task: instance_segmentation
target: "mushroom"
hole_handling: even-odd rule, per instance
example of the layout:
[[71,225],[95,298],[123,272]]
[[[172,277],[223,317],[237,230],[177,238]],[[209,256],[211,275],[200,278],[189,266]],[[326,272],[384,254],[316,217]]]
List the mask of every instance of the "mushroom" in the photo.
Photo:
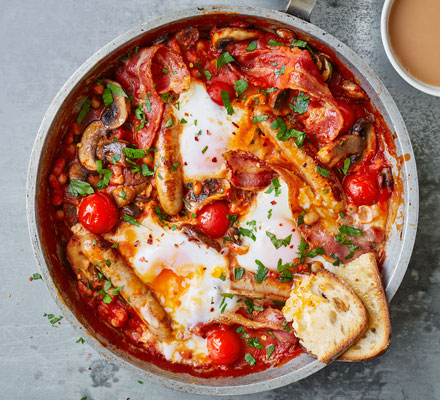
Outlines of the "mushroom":
[[213,46],[219,50],[222,51],[226,45],[232,42],[236,42],[241,41],[255,39],[259,38],[263,36],[263,32],[255,29],[249,29],[234,27],[228,27],[226,28],[215,29],[213,34],[211,36],[211,41]]
[[189,204],[191,208],[190,212],[196,212],[204,206],[212,201],[221,199],[227,197],[231,186],[228,180],[224,179],[208,179],[201,182],[202,188],[198,195],[195,194],[193,186],[195,184],[191,182],[185,185],[185,196],[184,196],[186,204]]
[[125,186],[118,187],[112,190],[112,195],[116,204],[118,208],[124,207],[133,201],[137,196],[139,194],[146,188],[147,183],[145,182],[137,185]]
[[394,184],[392,172],[390,167],[386,166],[388,167],[383,167],[380,171],[380,183],[381,187],[387,187],[391,189],[393,189]]
[[351,157],[351,164],[358,163],[353,166],[353,171],[356,171],[362,163],[376,148],[376,138],[374,126],[371,121],[365,118],[360,118],[353,126],[349,135],[342,136],[341,138],[322,147],[317,154],[318,159],[324,164],[331,168],[335,166],[339,161],[349,156]]
[[85,181],[87,178],[88,174],[86,170],[84,169],[80,163],[75,161],[76,162],[72,163],[69,169],[68,176],[70,180],[78,180]]
[[[104,125],[106,129],[115,129],[123,125],[127,119],[128,114],[126,97],[119,95],[112,91],[113,101],[110,105],[105,108],[101,116],[101,120]],[[114,85],[122,89],[120,83],[110,80],[105,80],[106,85],[110,84]]]
[[78,151],[78,158],[80,162],[83,166],[89,170],[93,171],[97,171],[96,160],[96,151],[98,143],[101,139],[105,137],[106,133],[106,129],[101,121],[94,121],[87,126],[82,135],[81,140]]
[[127,166],[126,158],[122,150],[130,144],[125,141],[121,140],[117,141],[110,140],[105,137],[98,142],[96,152],[97,157],[101,160],[105,158],[109,163],[116,165],[123,166]]
[[219,243],[215,240],[211,238],[201,231],[202,230],[195,225],[191,224],[187,223],[189,224],[183,224],[182,223],[181,228],[183,231],[188,237],[190,239],[203,243],[209,247],[213,248],[218,252],[220,252],[221,248]]
[[333,69],[332,63],[331,63],[328,55],[324,53],[315,53],[313,56],[314,61],[317,68],[321,75],[324,82],[328,82],[331,78]]
[[344,91],[345,94],[348,98],[358,100],[363,100],[368,98],[368,97],[364,90],[357,84],[351,81],[347,80],[343,80],[341,86]]

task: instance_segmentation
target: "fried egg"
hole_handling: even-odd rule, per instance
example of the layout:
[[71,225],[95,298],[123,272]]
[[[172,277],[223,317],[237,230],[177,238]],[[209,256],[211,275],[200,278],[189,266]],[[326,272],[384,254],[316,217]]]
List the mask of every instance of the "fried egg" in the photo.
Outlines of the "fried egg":
[[184,181],[202,180],[207,177],[214,178],[221,178],[225,176],[226,168],[222,154],[227,151],[236,147],[235,143],[239,134],[240,127],[248,124],[247,110],[234,104],[234,111],[233,115],[228,115],[225,107],[217,105],[209,96],[204,85],[193,80],[188,91],[180,95],[178,105],[175,106],[175,113],[181,123],[182,131],[180,137],[180,150],[183,166]]
[[[262,263],[266,267],[272,270],[276,271],[278,262],[281,258],[282,263],[292,262],[294,258],[298,257],[298,247],[301,240],[301,236],[293,219],[289,204],[289,191],[288,186],[284,180],[278,177],[279,187],[270,186],[268,189],[259,192],[252,205],[248,213],[240,219],[238,226],[242,234],[243,241],[242,245],[249,248],[245,254],[236,255],[236,260],[240,266],[251,272],[257,272],[258,266],[256,260]],[[283,244],[276,242],[284,239]]]

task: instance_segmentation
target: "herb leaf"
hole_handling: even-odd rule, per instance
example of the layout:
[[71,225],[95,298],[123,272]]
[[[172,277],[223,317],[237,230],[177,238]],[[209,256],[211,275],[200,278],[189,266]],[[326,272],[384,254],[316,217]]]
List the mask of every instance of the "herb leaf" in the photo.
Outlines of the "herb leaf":
[[281,193],[281,185],[279,181],[278,177],[274,177],[276,178],[273,178],[271,184],[267,190],[266,189],[265,193],[269,194],[275,191],[275,197],[278,197]]
[[245,80],[241,79],[234,82],[234,87],[236,91],[238,96],[239,96],[244,93],[247,89],[248,88],[248,84]]
[[347,175],[349,167],[350,167],[351,163],[351,159],[347,157],[344,161],[342,171],[344,175]]
[[252,230],[241,227],[239,227],[240,234],[243,236],[244,236],[248,237],[254,241],[256,241],[256,238]]
[[268,116],[266,115],[257,115],[253,117],[252,122],[254,124],[264,121],[268,119]]
[[235,61],[235,60],[229,52],[224,52],[217,58],[216,63],[216,69],[218,69],[224,65],[231,62]]
[[209,70],[205,69],[204,70],[204,74],[206,78],[206,80],[210,80],[212,77],[212,75]]
[[352,226],[342,225],[339,229],[339,230],[342,234],[346,234],[350,236],[363,236],[363,232],[360,230]]
[[330,177],[330,171],[322,167],[318,166],[316,166],[316,171],[322,176],[328,178]]
[[123,219],[124,221],[129,223],[135,226],[139,227],[140,225],[138,221],[134,218],[127,214],[123,214]]
[[235,268],[234,271],[234,276],[235,280],[239,280],[243,277],[244,273],[244,268]]
[[299,91],[299,95],[292,99],[295,100],[295,104],[290,104],[289,102],[289,106],[292,110],[300,115],[305,113],[307,110],[310,104],[310,96],[306,96],[303,92]]
[[247,52],[253,51],[255,50],[257,46],[257,42],[255,41],[251,41],[253,42],[249,43],[248,47],[246,49]]
[[234,114],[234,112],[229,95],[229,91],[225,90],[221,90],[221,97],[224,105],[227,111],[227,114],[230,115]]
[[145,158],[145,151],[141,149],[135,149],[127,147],[124,147],[122,150],[123,154],[127,157],[131,159]]
[[108,90],[109,88],[113,94],[124,97],[128,97],[127,95],[122,88],[112,83],[108,83],[107,86]]
[[250,353],[246,353],[244,357],[246,362],[251,366],[254,366],[256,364],[256,360]]
[[264,347],[259,341],[258,337],[254,337],[252,338],[247,338],[247,344],[248,346],[260,349],[264,349]]
[[103,189],[108,186],[111,177],[113,173],[112,170],[105,169],[102,167],[102,163],[101,159],[96,161],[97,170],[100,179],[99,182],[94,186],[98,189]]
[[269,359],[272,354],[273,353],[275,349],[275,345],[273,344],[271,344],[267,349],[267,359]]
[[90,184],[87,182],[75,179],[72,179],[69,184],[68,193],[76,197],[80,196],[78,195],[84,196],[95,193],[94,192],[94,191]]
[[278,249],[282,246],[286,247],[289,245],[290,245],[292,234],[288,235],[286,238],[282,239],[277,239],[276,235],[270,232],[266,231],[266,234],[269,238],[276,249]]
[[270,47],[271,46],[284,46],[284,44],[282,44],[274,40],[270,39],[268,43]]
[[83,104],[79,113],[77,117],[76,121],[78,124],[82,123],[82,122],[84,118],[90,110],[91,105],[91,101],[88,97]]
[[259,283],[260,283],[267,278],[267,274],[269,270],[269,269],[265,267],[261,261],[257,260],[255,260],[255,262],[258,266],[257,272],[254,276],[255,280]]

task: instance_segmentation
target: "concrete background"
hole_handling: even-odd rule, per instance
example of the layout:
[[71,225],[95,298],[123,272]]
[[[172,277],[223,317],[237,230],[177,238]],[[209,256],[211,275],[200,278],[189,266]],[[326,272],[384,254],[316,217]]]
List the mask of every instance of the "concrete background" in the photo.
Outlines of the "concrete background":
[[[0,0],[0,119],[3,123],[0,164],[5,173],[0,176],[0,263],[1,267],[0,304],[0,399],[80,400],[85,395],[88,400],[111,399],[189,399],[199,397],[176,392],[144,382],[140,384],[137,377],[125,372],[101,357],[86,344],[75,343],[78,338],[64,320],[58,328],[52,327],[43,313],[60,314],[42,281],[29,282],[28,278],[37,270],[28,238],[25,210],[25,188],[27,165],[35,135],[46,109],[61,86],[80,64],[108,41],[141,22],[175,9],[211,4],[215,2],[159,0],[111,1],[24,0],[18,1]],[[277,390],[244,397],[252,400],[287,399],[440,399],[440,229],[439,225],[440,199],[439,187],[440,181],[440,99],[419,93],[406,84],[392,68],[385,55],[380,38],[380,14],[383,0],[319,0],[312,16],[312,22],[339,38],[362,56],[385,83],[400,109],[412,138],[419,171],[421,204],[419,230],[414,252],[406,277],[391,305],[393,339],[388,352],[378,359],[358,364],[335,363],[305,380]],[[282,6],[285,1],[248,1],[244,3],[276,8]]]

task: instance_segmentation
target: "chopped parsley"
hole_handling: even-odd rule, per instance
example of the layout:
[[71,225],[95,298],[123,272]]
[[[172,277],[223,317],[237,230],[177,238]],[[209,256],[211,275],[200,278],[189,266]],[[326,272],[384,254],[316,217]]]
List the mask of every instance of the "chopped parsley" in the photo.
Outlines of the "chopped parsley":
[[154,175],[154,171],[150,169],[148,165],[144,164],[142,166],[142,175],[145,176],[150,176]]
[[252,299],[248,299],[245,302],[246,307],[247,305],[247,312],[250,314],[254,313],[252,312],[255,311],[262,311],[264,310],[263,307],[256,305],[255,306]]
[[243,237],[244,236],[248,237],[254,241],[256,241],[256,238],[252,230],[246,228],[240,227],[239,228],[240,233]]
[[274,40],[270,39],[268,43],[270,47],[271,46],[284,46],[284,44],[282,44]]
[[244,93],[247,89],[248,88],[248,84],[245,80],[241,79],[234,82],[234,87],[237,94],[239,96]]
[[97,160],[96,162],[97,170],[100,179],[98,183],[94,186],[98,189],[103,189],[109,185],[110,179],[113,174],[113,172],[112,171],[108,169],[104,169],[102,166],[102,162],[101,160]]
[[128,97],[127,95],[122,88],[112,83],[108,83],[107,86],[107,87],[112,93],[112,94],[123,97]]
[[187,119],[186,121],[183,117],[180,121],[181,124],[186,124],[187,123]]
[[85,342],[85,340],[81,337],[75,342],[78,343],[84,344]]
[[268,119],[268,116],[266,115],[257,115],[253,117],[252,122],[254,124],[264,121]]
[[216,63],[216,69],[218,69],[222,67],[224,65],[231,62],[235,61],[235,60],[229,52],[224,52],[217,58]]
[[139,227],[140,225],[138,221],[134,218],[127,214],[123,214],[123,219],[124,221],[129,223],[135,226]]
[[258,260],[255,260],[255,262],[258,266],[257,272],[254,276],[255,280],[259,283],[260,283],[267,278],[267,274],[269,270],[268,268],[264,266],[262,262]]
[[278,177],[274,177],[276,178],[273,178],[270,186],[269,187],[265,192],[265,193],[269,194],[273,192],[275,192],[275,197],[278,197],[281,193],[281,185],[279,181]]
[[343,165],[342,172],[344,175],[347,175],[349,167],[350,167],[351,163],[351,162],[350,158],[346,158],[344,161]]
[[104,105],[107,106],[113,103],[113,98],[111,90],[109,88],[105,88],[102,96],[103,98]]
[[116,165],[118,161],[119,162],[121,158],[121,155],[119,154],[114,154],[111,158],[112,163]]
[[341,261],[340,259],[336,254],[332,253],[331,252],[330,257],[331,257],[336,260],[333,263],[334,266],[338,266],[342,263],[342,259]]
[[308,44],[306,41],[300,40],[293,40],[290,46],[293,48],[293,47],[306,48]]
[[312,258],[317,256],[318,255],[325,255],[325,250],[321,247],[317,247],[316,249],[307,251],[305,251],[309,249],[309,245],[308,244],[302,236],[301,239],[300,244],[298,248],[298,252],[299,258],[301,263],[303,263],[307,257],[311,257]]
[[330,171],[322,167],[318,166],[316,166],[316,171],[322,176],[328,178],[330,177]]
[[49,322],[53,325],[52,326],[56,327],[56,323],[63,319],[63,315],[62,317],[61,315],[57,317],[53,314],[50,314],[44,313],[43,316],[48,318]]
[[283,330],[290,331],[291,331],[291,327],[289,326],[287,321],[284,321],[282,325],[283,325]]
[[227,217],[228,220],[230,221],[229,226],[231,226],[236,222],[238,218],[238,214],[228,214]]
[[150,94],[150,92],[148,92],[147,95],[147,97],[145,101],[145,104],[147,108],[147,112],[151,112],[151,103],[149,98]]
[[297,221],[297,225],[298,227],[304,223],[304,217],[306,213],[307,212],[303,211],[298,215]]
[[273,344],[271,344],[267,349],[267,359],[269,359],[272,354],[273,353],[275,349],[275,345]]
[[202,155],[203,154],[207,151],[208,147],[207,145],[202,149],[201,153],[202,151]]
[[227,111],[227,114],[230,115],[234,114],[234,112],[230,99],[229,95],[229,91],[225,90],[221,90],[221,97],[224,105]]
[[168,128],[173,126],[174,124],[172,117],[170,117],[165,126],[165,128]]
[[131,159],[135,159],[144,158],[145,156],[145,151],[141,149],[137,149],[126,147],[125,146],[122,150],[123,154],[127,157]]
[[286,69],[285,65],[283,65],[279,68],[281,69],[275,69],[274,73],[276,77],[280,77],[279,76],[284,74],[285,73],[285,69]]
[[206,80],[210,80],[212,78],[212,74],[206,69],[204,69],[204,74],[206,78]]
[[270,232],[266,231],[266,237],[267,235],[276,249],[278,249],[282,246],[286,247],[289,245],[290,245],[292,234],[289,235],[283,239],[278,239],[275,234],[274,234]]
[[35,280],[42,280],[42,276],[38,273],[34,273],[32,276],[32,279]]
[[137,126],[136,131],[138,131],[144,127],[146,122],[146,117],[143,111],[143,108],[141,103],[135,110],[135,118],[141,121],[141,123]]
[[69,184],[68,193],[76,197],[80,196],[78,195],[84,196],[95,193],[94,192],[94,191],[90,184],[87,182],[75,179],[72,179]]
[[272,209],[269,209],[267,217],[267,219],[270,219],[272,215]]
[[256,360],[250,353],[246,353],[244,357],[246,362],[251,366],[254,366],[256,364]]
[[239,334],[242,339],[246,337],[247,333],[244,328],[245,327],[241,326],[236,329],[236,333]]
[[252,43],[251,41],[246,49],[247,52],[250,52],[255,50],[257,46],[257,42],[256,41],[252,41]]
[[339,215],[341,218],[345,218],[346,216],[347,215],[343,212],[340,212]]
[[83,104],[79,113],[77,117],[76,121],[78,124],[82,123],[82,122],[84,118],[90,110],[91,105],[91,101],[88,97]]
[[235,268],[234,271],[234,276],[235,280],[239,280],[243,277],[244,273],[244,268]]
[[345,234],[351,236],[363,236],[363,232],[360,230],[352,226],[342,225],[339,229],[340,233]]
[[289,104],[290,109],[291,107],[291,110],[299,114],[300,115],[304,114],[307,110],[310,104],[310,96],[306,96],[303,92],[300,91],[298,95],[292,99],[296,102],[293,104]]
[[280,118],[275,119],[270,125],[272,129],[277,130],[278,130],[277,137],[277,139],[283,138],[286,133],[287,129],[287,127],[285,123],[282,118],[278,117]]
[[180,162],[176,162],[171,165],[171,169],[174,171],[176,171],[179,166],[180,166]]
[[264,349],[264,347],[259,341],[258,337],[254,337],[252,338],[247,338],[247,345],[251,347],[260,349]]

